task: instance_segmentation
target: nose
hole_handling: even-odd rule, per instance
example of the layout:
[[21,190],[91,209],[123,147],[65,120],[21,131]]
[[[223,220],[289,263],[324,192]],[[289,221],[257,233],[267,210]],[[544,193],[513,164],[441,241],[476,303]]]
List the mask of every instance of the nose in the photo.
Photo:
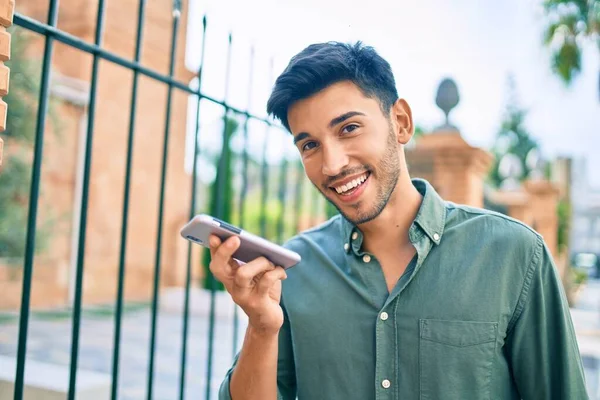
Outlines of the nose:
[[323,143],[322,153],[323,151],[322,173],[327,176],[335,176],[340,174],[348,164],[349,158],[344,150],[342,146],[336,146],[329,143],[326,147]]

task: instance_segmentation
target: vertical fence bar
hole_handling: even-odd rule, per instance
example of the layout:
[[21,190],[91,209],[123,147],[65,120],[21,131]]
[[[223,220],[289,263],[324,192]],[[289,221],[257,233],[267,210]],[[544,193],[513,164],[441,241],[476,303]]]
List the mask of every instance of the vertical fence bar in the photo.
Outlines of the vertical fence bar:
[[[85,156],[84,171],[82,193],[82,202],[80,219],[76,274],[76,282],[73,311],[72,334],[69,387],[68,396],[69,400],[75,400],[80,328],[80,322],[82,301],[84,266],[88,202],[93,141],[95,113],[97,96],[98,76],[98,69],[99,57],[94,53],[93,60],[90,93],[90,100],[88,108],[88,119],[85,148]],[[104,0],[99,0],[97,14],[95,37],[94,43],[100,47],[101,45],[104,27],[105,4]]]
[[[113,345],[112,373],[111,400],[117,400],[118,392],[120,346],[124,284],[126,253],[128,222],[128,214],[130,198],[132,159],[134,141],[135,123],[138,89],[137,91],[139,74],[137,70],[133,70],[132,95],[130,110],[125,179],[121,235],[117,291],[115,315],[115,327]],[[136,41],[134,56],[134,61],[138,63],[141,57],[142,39],[146,0],[139,0]]]
[[[191,193],[191,201],[189,215],[190,221],[194,216],[196,211],[197,193],[197,160],[199,153],[198,141],[200,128],[200,114],[201,92],[206,39],[207,17],[203,16],[203,28],[201,48],[200,66],[198,72],[198,92],[196,96],[198,102],[196,112],[196,121],[194,139],[194,148]],[[187,357],[187,341],[189,322],[189,303],[191,280],[191,256],[192,244],[188,241],[187,254],[186,275],[184,300],[182,344],[179,395],[179,399],[183,400],[185,396],[185,380]]]
[[288,162],[284,152],[284,156],[280,169],[280,177],[278,199],[281,206],[281,210],[277,225],[277,241],[282,244],[284,237],[285,216],[286,210],[287,184]]
[[304,184],[305,180],[304,176],[303,167],[301,161],[294,164],[294,171],[296,175],[295,196],[295,207],[294,207],[296,215],[295,218],[295,233],[298,233],[300,230],[300,219],[302,218],[303,204],[304,204],[303,199]]
[[[227,104],[229,88],[231,64],[232,42],[232,34],[230,33],[228,39],[228,44],[226,66],[225,91],[225,102],[222,150],[218,166],[222,173],[217,173],[218,180],[215,187],[216,193],[215,197],[217,218],[223,218],[224,201],[231,201],[231,199],[223,199],[226,183],[225,178],[226,178],[225,167],[229,161],[226,156],[230,152],[226,147],[229,143],[228,136],[228,122],[227,117],[229,113],[229,108]],[[211,291],[210,302],[209,324],[208,347],[206,387],[206,399],[209,400],[211,396],[212,366],[214,345],[215,311],[215,280],[212,274],[209,273],[210,291]]]
[[267,235],[266,229],[267,223],[267,215],[266,217],[269,186],[268,184],[269,182],[268,177],[269,173],[268,169],[267,156],[268,138],[270,125],[266,125],[265,132],[265,138],[263,144],[262,156],[261,173],[261,188],[260,223],[260,236],[266,239]]
[[[48,35],[45,40],[44,55],[41,74],[41,82],[36,123],[36,130],[30,189],[26,243],[21,300],[16,374],[14,396],[14,400],[22,400],[23,396],[24,378],[30,305],[31,286],[35,248],[36,225],[43,150],[45,128],[49,94],[49,82],[54,38]],[[59,0],[50,0],[47,22],[53,28],[57,23]]]
[[[246,115],[243,127],[243,142],[242,146],[243,150],[242,156],[243,160],[242,169],[242,185],[238,207],[239,207],[239,224],[240,228],[244,228],[245,207],[244,207],[248,189],[248,166],[249,162],[248,149],[249,142],[248,131],[249,115]],[[232,358],[237,354],[238,333],[239,327],[238,309],[237,305],[234,305],[233,326],[233,343],[232,347],[233,351]],[[247,110],[249,110],[251,106],[252,92],[252,82],[254,71],[254,47],[252,47],[250,54],[249,79]]]
[[[151,323],[148,372],[147,389],[147,399],[151,400],[153,395],[153,382],[155,358],[155,353],[157,322],[157,316],[159,300],[159,290],[161,267],[162,239],[166,177],[168,157],[168,150],[170,131],[171,108],[173,88],[173,84],[169,84],[167,92],[165,123],[162,158],[158,220],[154,275],[153,296],[151,318]],[[170,48],[169,69],[169,79],[174,76],[176,47],[180,15],[180,4],[179,0],[173,0],[172,31]]]

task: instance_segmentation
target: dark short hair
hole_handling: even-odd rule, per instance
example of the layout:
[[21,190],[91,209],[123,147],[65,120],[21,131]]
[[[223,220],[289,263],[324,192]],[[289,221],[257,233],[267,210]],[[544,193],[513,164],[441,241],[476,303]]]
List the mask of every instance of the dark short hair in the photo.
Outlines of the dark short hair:
[[378,54],[372,47],[363,45],[360,41],[354,44],[348,44],[336,42],[312,44],[293,57],[284,71],[277,79],[267,104],[267,112],[282,123],[290,131],[287,115],[288,110],[295,102],[307,98],[335,83],[348,80],[358,86],[365,96],[378,99],[382,111],[386,116],[392,106],[398,98],[394,77],[389,63]]

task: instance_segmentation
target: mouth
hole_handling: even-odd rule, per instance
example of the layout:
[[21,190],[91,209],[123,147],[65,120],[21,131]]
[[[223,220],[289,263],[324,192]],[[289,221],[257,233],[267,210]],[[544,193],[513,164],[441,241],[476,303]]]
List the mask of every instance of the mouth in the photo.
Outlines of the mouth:
[[364,190],[368,183],[371,174],[370,172],[366,172],[361,175],[341,185],[331,186],[330,188],[336,195],[339,198],[344,202],[352,202],[356,200]]

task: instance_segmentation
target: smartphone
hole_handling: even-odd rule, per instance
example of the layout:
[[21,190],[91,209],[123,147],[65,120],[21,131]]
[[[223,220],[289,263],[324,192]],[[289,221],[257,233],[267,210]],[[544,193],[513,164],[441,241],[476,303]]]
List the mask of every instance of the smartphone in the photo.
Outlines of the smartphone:
[[255,235],[241,229],[226,222],[206,214],[201,214],[196,216],[183,227],[180,232],[182,237],[194,243],[199,244],[205,247],[209,248],[209,237],[211,234],[217,236],[223,241],[232,236],[238,236],[240,240],[240,246],[232,256],[236,260],[247,263],[259,257],[263,256],[276,265],[287,269],[293,267],[301,261],[300,255],[295,252]]

